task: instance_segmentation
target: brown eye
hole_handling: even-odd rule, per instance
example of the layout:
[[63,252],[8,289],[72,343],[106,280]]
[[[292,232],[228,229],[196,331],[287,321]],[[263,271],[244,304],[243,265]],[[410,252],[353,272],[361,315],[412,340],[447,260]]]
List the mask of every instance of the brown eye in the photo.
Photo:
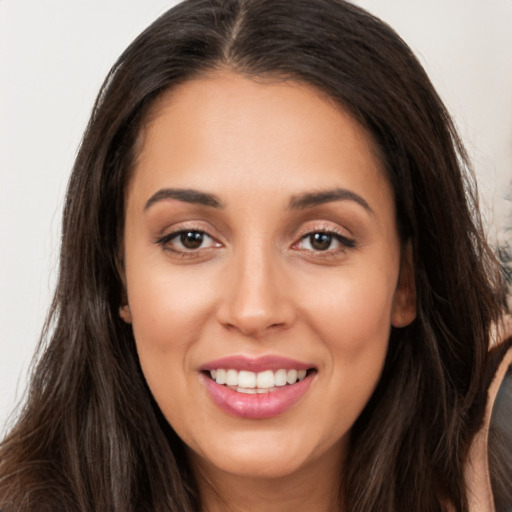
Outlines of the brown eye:
[[320,233],[314,233],[309,235],[310,246],[314,250],[319,251],[323,251],[328,250],[331,246],[333,238],[333,235],[326,233],[318,232]]
[[295,247],[302,250],[316,252],[325,252],[334,253],[345,250],[355,248],[356,244],[355,240],[346,237],[336,232],[324,231],[317,231],[315,232],[310,232],[302,237]]
[[172,232],[155,241],[157,244],[161,245],[164,249],[175,253],[179,253],[183,254],[188,253],[192,254],[201,250],[221,246],[218,242],[205,232],[201,230],[188,229]]
[[203,244],[204,237],[204,233],[197,231],[184,231],[179,235],[181,244],[185,248],[190,250],[197,249]]

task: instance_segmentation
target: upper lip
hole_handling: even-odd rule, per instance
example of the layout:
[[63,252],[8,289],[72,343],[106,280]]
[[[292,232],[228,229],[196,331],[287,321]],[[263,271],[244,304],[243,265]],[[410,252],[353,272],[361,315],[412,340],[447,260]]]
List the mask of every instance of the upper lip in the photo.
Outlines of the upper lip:
[[314,365],[296,360],[287,357],[274,355],[268,355],[257,357],[251,357],[243,355],[233,355],[211,361],[205,364],[201,368],[202,371],[208,371],[218,369],[230,369],[243,370],[255,372],[259,372],[267,370],[291,369],[302,370],[307,370],[314,367]]

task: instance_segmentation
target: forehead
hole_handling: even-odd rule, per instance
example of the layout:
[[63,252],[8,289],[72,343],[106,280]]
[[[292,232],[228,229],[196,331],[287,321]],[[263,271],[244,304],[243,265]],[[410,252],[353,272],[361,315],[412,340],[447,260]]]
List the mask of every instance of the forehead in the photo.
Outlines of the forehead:
[[[222,186],[224,191],[248,188],[255,191],[285,190],[292,194],[301,192],[305,188],[327,188],[340,185],[359,188],[366,184],[376,189],[390,189],[371,137],[361,125],[339,105],[310,86],[291,81],[256,80],[231,73],[225,73],[189,81],[163,94],[152,107],[142,130],[138,145],[138,155],[133,182],[137,181],[137,190],[145,189],[145,195],[149,197],[158,187],[166,186],[199,188],[215,192]],[[343,183],[333,183],[343,178]]]

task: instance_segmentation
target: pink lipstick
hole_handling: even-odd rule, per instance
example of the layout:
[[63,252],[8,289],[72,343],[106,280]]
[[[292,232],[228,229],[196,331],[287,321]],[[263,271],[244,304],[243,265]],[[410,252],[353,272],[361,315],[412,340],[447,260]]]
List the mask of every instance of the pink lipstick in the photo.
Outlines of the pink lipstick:
[[307,392],[316,374],[316,370],[313,365],[283,357],[273,356],[265,356],[257,358],[251,358],[244,356],[231,356],[206,363],[201,369],[200,377],[213,401],[224,411],[232,415],[244,418],[257,419],[270,418],[284,413],[299,401]]

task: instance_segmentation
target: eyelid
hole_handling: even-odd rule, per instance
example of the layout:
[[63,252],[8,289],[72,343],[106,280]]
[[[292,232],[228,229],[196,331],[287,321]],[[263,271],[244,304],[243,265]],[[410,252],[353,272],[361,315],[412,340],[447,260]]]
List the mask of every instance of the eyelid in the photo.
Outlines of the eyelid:
[[328,249],[323,251],[311,249],[304,249],[302,250],[322,255],[332,255],[338,252],[344,252],[351,249],[357,248],[357,243],[355,238],[346,234],[343,230],[330,224],[322,223],[315,225],[309,223],[299,231],[291,248],[295,247],[308,237],[317,233],[324,233],[333,236],[339,243],[341,247],[334,249]]
[[[195,253],[217,247],[221,247],[223,244],[218,239],[218,237],[211,234],[211,229],[197,223],[185,222],[184,223],[180,223],[168,228],[156,236],[154,240],[154,243],[169,251],[180,255],[187,256],[194,255]],[[174,249],[169,246],[172,240],[181,234],[188,232],[196,232],[201,233],[212,240],[213,243],[207,247],[202,247],[195,249],[189,249],[185,248],[181,249]]]
[[181,229],[176,231],[170,232],[157,239],[156,243],[160,244],[167,243],[184,233],[193,232],[201,233],[203,235],[214,241],[216,240],[210,235],[203,230],[193,229]]
[[354,237],[351,231],[347,228],[343,228],[332,222],[321,221],[311,222],[305,222],[297,231],[295,237],[297,239],[303,238],[305,236],[316,233],[326,233],[334,235],[337,235],[343,239],[350,240],[355,242]]
[[[331,236],[336,240],[345,248],[354,248],[356,245],[354,240],[346,237],[334,231],[319,230],[315,230],[302,236],[296,243],[300,243],[302,241],[315,234],[325,234]],[[319,250],[316,252],[330,252],[327,250],[323,251]]]

